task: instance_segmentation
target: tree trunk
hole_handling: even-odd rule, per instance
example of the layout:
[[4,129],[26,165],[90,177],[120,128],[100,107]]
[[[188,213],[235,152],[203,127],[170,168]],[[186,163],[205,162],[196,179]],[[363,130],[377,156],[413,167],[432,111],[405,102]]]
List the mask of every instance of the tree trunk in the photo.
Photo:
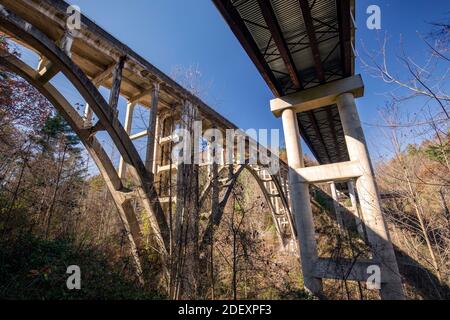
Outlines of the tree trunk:
[[53,193],[51,197],[50,204],[45,215],[46,219],[45,238],[48,239],[51,224],[51,220],[54,210],[54,208],[59,188],[59,186],[63,169],[64,165],[65,158],[68,146],[66,145],[65,145],[61,159],[57,174],[57,178],[55,186]]
[[198,119],[198,112],[197,108],[189,103],[187,103],[183,106],[182,119],[182,125],[191,135],[189,150],[182,150],[190,153],[191,161],[189,164],[183,163],[178,164],[177,179],[177,195],[174,236],[174,252],[172,256],[171,281],[169,292],[172,299],[178,299],[183,298],[190,299],[194,299],[198,298],[200,285],[199,280],[199,216],[198,199],[199,195],[198,180],[198,163],[195,162],[195,154],[199,150],[193,150],[194,138],[193,130],[194,126],[194,122]]

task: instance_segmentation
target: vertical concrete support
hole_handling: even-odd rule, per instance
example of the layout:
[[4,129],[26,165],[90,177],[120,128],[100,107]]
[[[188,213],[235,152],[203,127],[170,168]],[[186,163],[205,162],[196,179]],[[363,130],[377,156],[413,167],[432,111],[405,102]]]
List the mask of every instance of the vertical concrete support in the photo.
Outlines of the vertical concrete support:
[[38,68],[37,66],[37,71],[38,73],[42,71],[49,62],[44,56],[40,56],[39,59]]
[[308,184],[302,181],[295,170],[304,167],[304,163],[296,114],[293,109],[285,109],[282,114],[282,118],[289,168],[290,194],[292,211],[295,217],[300,251],[300,255],[303,275],[305,288],[317,296],[321,296],[322,292],[322,283],[320,279],[314,277],[314,267],[317,260],[317,247],[315,237],[315,229],[314,225]]
[[343,236],[345,235],[345,226],[341,210],[341,206],[339,202],[339,198],[338,193],[335,182],[331,182],[330,185],[332,198],[333,200],[333,206],[336,217],[336,220],[338,224],[339,230],[340,235]]
[[[124,128],[127,134],[129,135],[131,134],[133,117],[135,107],[135,103],[128,103],[127,106],[126,114],[125,119]],[[120,157],[119,168],[118,172],[119,176],[120,179],[124,179],[126,176],[126,164],[124,161],[123,157]]]
[[113,71],[112,87],[111,89],[109,101],[109,106],[113,109],[117,116],[118,112],[118,104],[120,95],[120,91],[122,82],[123,74],[123,70],[125,63],[126,57],[125,56],[121,57],[120,57]]
[[157,140],[156,135],[156,131],[158,111],[159,89],[159,85],[154,83],[154,87],[152,93],[152,104],[150,112],[148,132],[147,137],[148,135],[146,154],[146,158],[145,165],[148,171],[152,172],[154,165],[154,161],[155,147]]
[[349,196],[351,201],[352,211],[354,215],[355,219],[355,223],[357,228],[358,233],[361,237],[363,239],[367,238],[365,237],[364,226],[362,218],[360,214],[356,198],[356,195],[353,181],[349,181],[347,184],[349,192]]
[[157,114],[156,120],[155,131],[155,138],[153,156],[152,171],[156,176],[158,164],[158,158],[160,155],[160,139],[162,135],[161,132],[161,123],[160,118]]
[[[211,194],[211,214],[214,216],[218,216],[219,202],[220,187],[219,182],[219,164],[216,160],[217,156],[216,151],[218,150],[214,149],[212,155],[210,151],[209,153],[208,151],[208,157],[212,157],[210,166],[207,167],[210,168],[210,175],[209,175],[212,183]],[[210,148],[212,144],[208,144],[208,148]]]
[[74,31],[70,30],[66,27],[65,33],[59,42],[60,47],[71,59],[72,55],[72,51],[71,53],[73,43],[74,41]]
[[374,260],[380,263],[381,267],[381,276],[384,281],[381,285],[381,295],[382,299],[392,300],[397,299],[404,299],[404,296],[399,271],[393,247],[381,209],[378,193],[368,152],[365,138],[357,110],[353,94],[349,93],[341,94],[337,99],[337,102],[344,132],[350,160],[355,161],[359,161],[363,174],[357,181],[356,185],[360,201],[362,214],[366,227],[367,236],[373,252]]
[[[92,127],[93,125],[93,119],[94,113],[91,107],[90,107],[88,103],[86,103],[84,114],[84,127],[87,128]],[[96,86],[97,89],[99,89],[99,86]]]
[[93,111],[89,104],[86,104],[84,114],[84,127],[87,128],[91,127],[93,124]]
[[206,157],[204,157],[201,159],[201,163],[204,163],[206,166],[207,171],[207,175],[210,179],[211,178],[212,170],[212,166],[214,163],[213,159],[214,159],[213,151],[212,150],[212,146],[211,142],[208,141],[207,144],[207,148]]
[[226,132],[226,149],[224,155],[224,165],[231,165],[235,163],[235,159],[237,159],[237,150],[235,150],[234,145],[236,135],[234,130],[227,129]]

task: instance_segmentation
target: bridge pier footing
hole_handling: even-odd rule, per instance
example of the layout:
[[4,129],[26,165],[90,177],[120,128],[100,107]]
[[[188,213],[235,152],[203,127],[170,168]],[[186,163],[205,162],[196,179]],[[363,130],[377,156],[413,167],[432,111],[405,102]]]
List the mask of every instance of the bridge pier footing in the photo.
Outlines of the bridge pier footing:
[[[314,223],[310,201],[309,184],[332,182],[343,182],[356,181],[356,187],[361,209],[361,219],[366,227],[367,241],[371,249],[372,258],[370,263],[380,268],[380,277],[376,279],[379,286],[381,298],[388,300],[404,300],[404,295],[397,262],[385,219],[382,212],[373,170],[369,155],[365,138],[355,103],[355,97],[363,97],[364,85],[360,76],[355,76],[296,93],[289,96],[278,98],[271,101],[271,108],[274,115],[282,117],[289,168],[289,176],[292,211],[296,222],[302,268],[305,288],[321,298],[322,290],[322,278],[339,279],[336,274],[320,272],[320,263],[322,259],[317,256],[317,245],[315,239],[315,232]],[[324,107],[329,107],[337,105],[348,151],[349,161],[305,169],[302,151],[297,114]],[[371,274],[361,261],[354,269],[359,271],[360,276],[345,280],[364,281],[368,280]],[[355,190],[351,187],[349,191],[356,214],[357,210]]]

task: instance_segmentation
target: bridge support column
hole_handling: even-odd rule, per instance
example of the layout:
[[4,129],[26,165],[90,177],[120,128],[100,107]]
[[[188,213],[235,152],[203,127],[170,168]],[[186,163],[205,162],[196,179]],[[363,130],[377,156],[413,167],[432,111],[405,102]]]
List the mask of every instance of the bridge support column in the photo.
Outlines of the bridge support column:
[[[94,113],[92,109],[88,103],[87,102],[85,106],[84,117],[84,127],[87,128],[93,126],[93,119]],[[99,86],[96,86],[97,89],[99,89]]]
[[158,104],[159,96],[159,85],[155,83],[152,93],[152,104],[150,114],[148,132],[147,137],[148,135],[147,145],[145,166],[149,172],[154,172],[154,163],[156,159],[154,159],[156,145],[157,143],[157,139],[156,135],[157,129]]
[[339,232],[342,237],[345,235],[345,224],[342,216],[341,207],[339,200],[338,190],[337,190],[335,182],[331,182],[330,185],[332,198],[333,200],[333,205],[336,217],[336,220],[338,224]]
[[[130,135],[132,127],[132,123],[135,105],[134,103],[128,103],[126,113],[125,119],[124,128],[127,134]],[[126,176],[126,164],[124,161],[123,157],[120,157],[119,168],[118,172],[120,179],[124,179]]]
[[352,210],[354,214],[355,220],[356,225],[358,233],[362,239],[366,239],[363,220],[360,214],[357,202],[355,190],[353,181],[349,181],[347,184],[348,189],[352,207]]
[[398,267],[393,247],[385,221],[382,213],[376,184],[364,134],[356,107],[354,95],[351,93],[344,93],[337,97],[337,102],[344,132],[349,155],[351,160],[359,161],[363,174],[356,181],[356,186],[360,201],[362,214],[366,227],[368,240],[372,248],[374,257],[374,262],[378,262],[381,267],[381,276],[384,281],[381,284],[381,297],[388,300],[397,299],[404,299],[404,296]]
[[317,247],[315,237],[315,230],[310,200],[309,185],[297,174],[296,169],[303,168],[304,162],[296,113],[291,107],[282,111],[282,118],[289,168],[290,194],[292,211],[295,217],[298,238],[300,250],[300,255],[305,288],[313,294],[320,297],[322,293],[322,281],[314,276],[314,269],[317,259]]

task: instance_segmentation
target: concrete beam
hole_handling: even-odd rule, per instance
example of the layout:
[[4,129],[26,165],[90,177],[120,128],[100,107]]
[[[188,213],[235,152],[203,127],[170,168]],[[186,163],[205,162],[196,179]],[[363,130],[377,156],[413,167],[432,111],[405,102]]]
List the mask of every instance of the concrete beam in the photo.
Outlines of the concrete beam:
[[136,140],[147,136],[149,131],[145,130],[130,136],[131,141],[132,140]]
[[59,69],[54,66],[50,61],[49,63],[42,68],[39,72],[39,74],[38,81],[42,82],[44,84],[48,83],[51,79],[55,77],[60,71]]
[[333,181],[345,181],[362,176],[363,174],[359,161],[350,161],[348,162],[344,162],[332,164],[311,167],[295,169],[302,180],[306,183],[314,184]]
[[160,138],[159,140],[159,144],[162,145],[164,145],[172,142],[175,141],[175,136],[171,135],[169,136]]
[[355,189],[353,181],[348,181],[347,184],[349,192],[349,196],[351,201],[352,208],[351,212],[354,214],[356,226],[357,226],[358,233],[362,239],[366,240],[366,238],[364,228],[364,223],[361,218],[359,211],[356,195]]
[[150,111],[148,133],[145,166],[149,172],[154,172],[154,165],[155,159],[154,159],[156,143],[158,138],[156,133],[157,131],[158,104],[159,98],[159,93],[160,89],[159,84],[155,83],[151,95],[151,103],[152,105]]
[[178,170],[178,166],[174,164],[170,165],[168,165],[158,166],[157,172],[158,174],[162,172],[166,172],[172,170],[173,173],[176,170]]
[[[314,271],[314,275],[318,278],[326,279],[345,280],[353,281],[366,282],[371,274],[372,273],[368,273],[368,267],[375,265],[380,265],[373,261],[359,261],[355,262],[349,259],[341,259],[337,261],[329,259],[320,258],[316,261]],[[383,277],[383,273],[381,273],[381,283],[385,283],[386,279]]]
[[[133,117],[135,105],[134,103],[128,103],[127,108],[125,120],[124,128],[126,132],[128,135],[130,134],[132,129]],[[126,177],[126,164],[123,158],[124,157],[120,157],[119,170],[119,176],[122,180]]]
[[124,56],[119,59],[113,71],[113,76],[111,92],[110,91],[109,106],[115,111],[117,111],[119,98],[120,96],[120,92],[123,76],[123,71],[125,63],[126,57],[127,56]]
[[303,112],[331,105],[336,104],[338,96],[345,93],[352,93],[356,99],[364,95],[364,84],[360,75],[354,76],[332,82],[313,88],[305,90],[286,96],[274,99],[270,103],[272,112],[276,117],[280,117],[283,111],[290,108],[294,110],[297,113]]
[[141,92],[131,98],[130,101],[137,103],[142,99],[152,94],[154,90],[153,85],[152,87]]
[[116,66],[116,64],[115,62],[113,63],[107,67],[108,68],[96,76],[92,79],[92,83],[97,87],[99,87],[105,81],[112,77],[113,72]]

